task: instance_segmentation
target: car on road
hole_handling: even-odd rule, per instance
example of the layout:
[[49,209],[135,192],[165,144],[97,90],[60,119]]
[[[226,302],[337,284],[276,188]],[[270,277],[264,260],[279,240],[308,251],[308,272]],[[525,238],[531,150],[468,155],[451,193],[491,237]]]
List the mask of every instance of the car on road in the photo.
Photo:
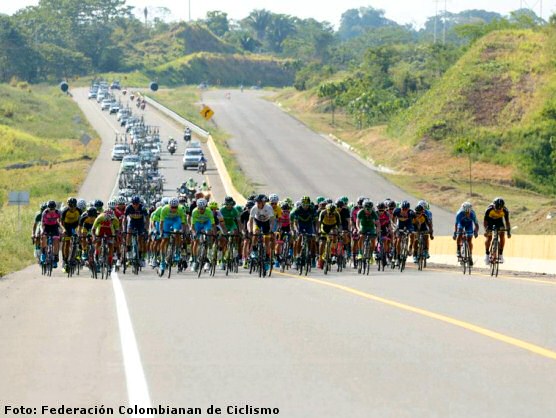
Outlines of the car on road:
[[112,101],[108,99],[104,99],[106,100],[103,100],[101,106],[101,110],[109,110],[112,104]]
[[95,90],[90,90],[88,94],[88,99],[96,99],[97,95],[97,91]]
[[130,146],[127,144],[115,144],[112,150],[112,160],[116,160],[121,161],[124,157],[130,153]]
[[183,169],[185,170],[191,167],[198,167],[200,161],[204,156],[202,149],[198,148],[187,148],[184,153],[183,160]]
[[112,114],[113,114],[118,112],[120,108],[118,103],[116,102],[112,102],[109,109],[109,113]]
[[119,81],[118,80],[114,80],[116,81],[113,81],[110,87],[113,90],[121,90],[121,86]]
[[124,171],[129,171],[133,170],[141,165],[141,161],[139,156],[137,155],[127,155],[122,159],[121,170]]
[[201,143],[198,141],[191,141],[187,144],[186,149],[201,149]]

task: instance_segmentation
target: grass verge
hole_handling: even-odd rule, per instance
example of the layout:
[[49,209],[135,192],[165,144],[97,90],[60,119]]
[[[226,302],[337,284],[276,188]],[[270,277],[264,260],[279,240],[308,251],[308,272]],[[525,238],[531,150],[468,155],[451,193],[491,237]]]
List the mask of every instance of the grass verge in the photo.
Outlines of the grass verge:
[[[0,113],[0,277],[10,272],[23,268],[33,262],[33,250],[30,239],[33,220],[41,202],[48,200],[63,201],[70,195],[75,195],[88,172],[92,160],[98,153],[100,141],[75,103],[55,87],[35,85],[16,86],[0,85],[0,94],[7,99],[2,102],[2,106],[11,108],[14,112]],[[17,206],[7,206],[8,191],[30,191],[30,205],[21,207],[19,223]],[[85,133],[94,139],[86,145],[81,144],[80,139]]]
[[148,93],[147,95],[203,129],[210,132],[220,153],[234,185],[242,195],[247,196],[254,193],[255,188],[253,183],[247,177],[237,161],[234,151],[230,149],[227,141],[230,136],[226,132],[216,127],[213,122],[208,122],[199,114],[201,98],[199,91],[196,87],[190,86],[184,86],[179,88],[170,90],[161,90],[155,93]]

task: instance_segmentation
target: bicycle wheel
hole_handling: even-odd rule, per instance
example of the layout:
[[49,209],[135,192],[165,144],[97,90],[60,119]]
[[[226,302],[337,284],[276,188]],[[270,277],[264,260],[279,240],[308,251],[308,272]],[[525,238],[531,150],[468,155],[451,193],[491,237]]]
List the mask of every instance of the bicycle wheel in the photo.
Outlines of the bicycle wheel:
[[496,276],[497,278],[498,272],[498,264],[499,260],[498,247],[498,240],[495,238],[493,238],[490,251],[491,271],[491,276]]

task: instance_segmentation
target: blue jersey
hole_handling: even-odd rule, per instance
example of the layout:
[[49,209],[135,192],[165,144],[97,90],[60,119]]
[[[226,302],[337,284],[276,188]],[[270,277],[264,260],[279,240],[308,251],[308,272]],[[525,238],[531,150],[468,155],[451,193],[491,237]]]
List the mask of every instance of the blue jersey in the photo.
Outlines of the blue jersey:
[[471,216],[466,216],[465,212],[461,209],[457,212],[456,217],[456,222],[455,220],[456,227],[467,229],[467,230],[472,229],[475,224],[478,224],[477,218],[475,213],[472,209],[470,215]]

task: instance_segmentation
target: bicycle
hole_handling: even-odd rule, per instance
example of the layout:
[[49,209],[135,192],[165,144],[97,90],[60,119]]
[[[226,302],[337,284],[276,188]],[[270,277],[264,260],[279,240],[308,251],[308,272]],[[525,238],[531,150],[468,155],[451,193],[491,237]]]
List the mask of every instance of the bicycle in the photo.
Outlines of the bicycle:
[[[405,230],[398,230],[400,242],[399,245],[400,250],[398,254],[392,260],[397,259],[397,265],[400,270],[400,273],[404,271],[409,250],[408,248],[409,240],[409,231]],[[393,264],[392,268],[396,267]]]
[[344,235],[350,233],[347,231],[343,231],[339,236],[338,240],[336,244],[336,258],[337,272],[342,272],[346,268],[347,264],[347,259],[345,250]]
[[[132,269],[133,274],[138,275],[141,268],[141,261],[139,255],[139,235],[137,230],[133,230],[131,233],[132,236],[131,253],[132,256],[130,261]],[[124,272],[125,274],[125,267]]]
[[49,235],[47,238],[47,245],[45,253],[45,261],[41,265],[41,269],[42,275],[46,275],[50,277],[52,274],[54,260],[53,241],[53,237]]
[[[160,255],[165,258],[168,274],[168,278],[171,278],[171,273],[175,258],[179,255],[179,250],[176,246],[176,237],[175,239],[176,234],[181,234],[181,231],[173,230],[169,232],[169,240],[165,256],[164,254]],[[161,263],[158,267],[158,274],[161,278],[164,274],[164,270]]]
[[291,257],[292,259],[291,253],[292,249],[291,242],[291,233],[284,233],[282,237],[281,244],[282,244],[280,256],[280,272],[284,272],[287,268],[289,270],[291,266]]
[[462,238],[460,249],[460,254],[459,261],[462,267],[464,276],[467,272],[470,276],[473,264],[472,255],[468,240],[467,234],[461,231],[456,234]]
[[503,233],[507,231],[504,227],[499,229],[497,226],[494,226],[489,229],[493,235],[491,243],[489,252],[490,256],[491,276],[497,277],[498,275],[500,260],[500,254],[499,233],[501,232]]
[[95,257],[95,247],[93,244],[91,235],[89,234],[87,237],[87,255],[88,267],[91,273],[91,277],[95,279],[97,279],[97,269]]
[[417,250],[418,270],[421,271],[425,268],[426,268],[427,259],[425,254],[426,250],[425,245],[425,236],[430,234],[429,233],[429,232],[418,231],[417,234]]
[[[384,247],[384,240],[385,240],[382,234],[380,234],[378,238],[378,240],[376,252],[376,257],[378,271],[384,271],[386,266],[388,263],[387,255],[385,250]],[[390,238],[385,238],[388,239]]]
[[265,267],[266,249],[264,242],[264,234],[259,233],[252,234],[257,237],[257,241],[255,249],[256,257],[254,257],[250,265],[250,275],[253,271],[257,270],[260,278],[266,277],[267,272]]
[[197,259],[198,277],[200,278],[205,264],[208,263],[208,256],[209,250],[210,238],[214,234],[209,234],[205,232],[201,232],[199,237],[199,241],[198,245],[200,246],[198,255]]
[[306,277],[310,271],[312,267],[311,258],[311,254],[310,245],[312,240],[314,236],[313,234],[309,234],[303,233],[301,236],[301,251],[299,256],[299,260],[297,260],[297,264],[299,273],[299,275],[303,275],[303,271]]
[[226,251],[224,255],[225,273],[227,277],[230,272],[238,273],[238,257],[239,251],[238,247],[239,243],[238,236],[233,234],[229,233],[223,236],[227,241]]
[[67,265],[67,272],[68,278],[72,277],[75,272],[79,275],[81,265],[80,261],[79,248],[79,239],[77,235],[73,233],[70,239],[70,248],[68,256]]
[[323,269],[324,274],[327,275],[330,270],[333,263],[332,262],[332,256],[331,252],[332,248],[332,238],[337,236],[339,234],[335,233],[330,233],[326,234],[320,234],[326,238],[325,248],[323,262],[324,262]]
[[113,239],[115,237],[113,235],[109,236],[104,236],[100,237],[101,241],[100,250],[99,254],[97,258],[97,273],[100,269],[101,279],[108,279],[110,275],[112,268],[111,262],[109,262],[108,257],[109,252],[108,247],[108,243],[109,239]]
[[372,257],[370,246],[371,248],[371,238],[376,235],[371,233],[367,232],[363,234],[364,238],[362,256],[362,258],[358,260],[357,264],[358,274],[365,274],[369,276]]

